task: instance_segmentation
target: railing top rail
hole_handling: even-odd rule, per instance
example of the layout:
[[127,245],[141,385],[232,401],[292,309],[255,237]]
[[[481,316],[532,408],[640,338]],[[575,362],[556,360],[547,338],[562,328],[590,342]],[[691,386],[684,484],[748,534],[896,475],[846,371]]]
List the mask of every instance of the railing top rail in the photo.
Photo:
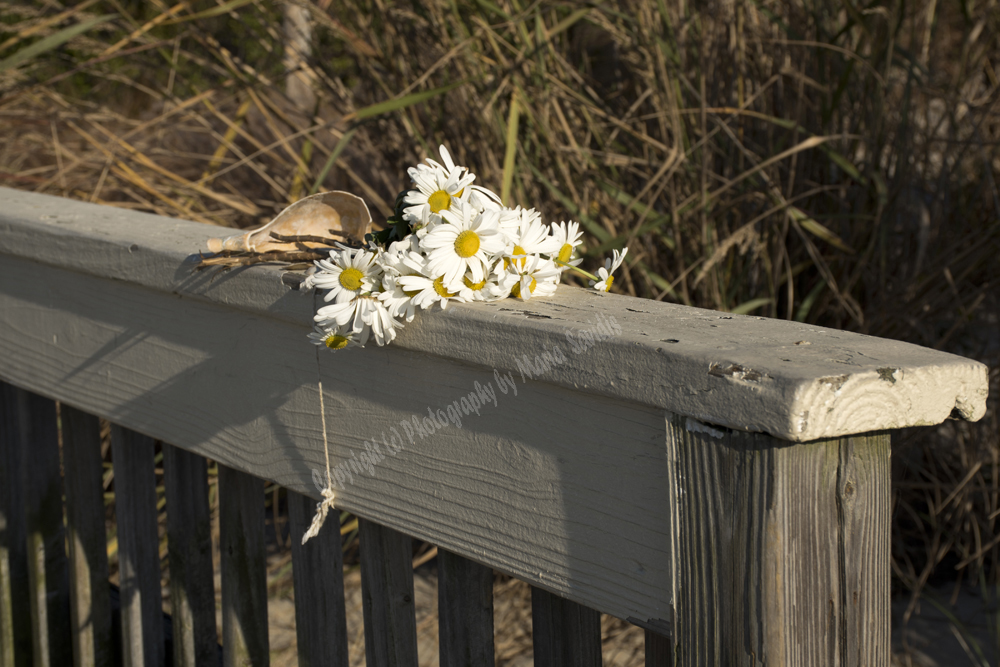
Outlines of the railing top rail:
[[[802,441],[940,422],[949,417],[975,420],[984,415],[988,369],[978,362],[910,344],[781,320],[731,314],[563,287],[549,301],[512,299],[490,304],[458,304],[442,312],[422,312],[392,345],[530,377],[542,381],[655,407],[735,430],[764,432],[788,441]],[[208,225],[20,191],[0,187],[0,253],[69,270],[235,308],[302,326],[304,354],[310,352],[304,337],[314,306],[314,297],[295,291],[274,266],[257,266],[220,275],[215,270],[193,273],[198,251],[218,229]]]

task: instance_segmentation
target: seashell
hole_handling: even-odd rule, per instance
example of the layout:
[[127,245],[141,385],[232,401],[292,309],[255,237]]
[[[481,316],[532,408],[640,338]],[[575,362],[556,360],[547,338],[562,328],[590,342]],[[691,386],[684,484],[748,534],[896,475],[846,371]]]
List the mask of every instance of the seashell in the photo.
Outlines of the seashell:
[[215,253],[222,251],[246,251],[261,252],[298,250],[304,247],[327,247],[331,244],[310,242],[296,243],[281,242],[271,237],[272,232],[285,236],[314,236],[344,240],[362,241],[371,228],[371,216],[365,203],[361,198],[347,192],[331,191],[306,197],[285,208],[278,216],[262,227],[224,238],[211,238],[207,243],[209,251]]

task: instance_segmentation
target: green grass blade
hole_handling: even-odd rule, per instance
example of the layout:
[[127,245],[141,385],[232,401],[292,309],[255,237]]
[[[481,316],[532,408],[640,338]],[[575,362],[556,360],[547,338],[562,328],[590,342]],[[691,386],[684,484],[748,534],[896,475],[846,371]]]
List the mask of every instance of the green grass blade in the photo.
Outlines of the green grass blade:
[[764,306],[769,305],[773,302],[773,298],[757,298],[743,303],[730,310],[730,313],[735,314],[747,314],[755,310]]
[[0,62],[0,72],[16,67],[21,64],[44,53],[55,49],[72,39],[98,25],[117,17],[117,13],[93,18],[62,30],[29,45],[23,48]]
[[387,113],[398,111],[443,94],[463,85],[466,81],[462,80],[433,89],[414,93],[371,105],[348,115],[344,116],[344,120],[363,120]]
[[332,167],[356,132],[356,128],[352,128],[343,134],[331,153],[310,190],[309,195],[317,193],[325,180]]
[[218,16],[235,10],[253,2],[253,0],[230,0],[230,1],[216,7],[193,14],[166,21],[162,24],[169,25]]
[[509,199],[513,180],[520,112],[519,97],[516,90],[511,96],[506,135],[506,148],[504,160],[502,179],[501,200],[506,207],[510,205]]

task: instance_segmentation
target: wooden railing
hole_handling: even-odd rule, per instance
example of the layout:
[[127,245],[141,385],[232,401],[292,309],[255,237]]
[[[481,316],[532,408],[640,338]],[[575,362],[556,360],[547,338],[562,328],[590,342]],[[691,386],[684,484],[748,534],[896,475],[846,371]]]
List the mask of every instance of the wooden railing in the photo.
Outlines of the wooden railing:
[[[273,266],[195,273],[196,251],[218,230],[199,224],[0,188],[0,380],[4,381],[0,451],[0,665],[107,665],[119,649],[126,665],[162,665],[169,645],[176,665],[217,664],[218,652],[204,456],[219,462],[223,664],[268,664],[263,478],[289,488],[300,665],[347,665],[340,535],[329,526],[304,547],[298,540],[310,521],[325,468],[317,380],[322,378],[338,507],[362,516],[360,537],[367,665],[417,664],[410,535],[438,545],[441,665],[493,665],[492,568],[531,582],[535,665],[600,665],[600,611],[646,628],[648,665],[889,665],[889,443],[891,429],[983,415],[987,369],[974,361],[906,344],[784,321],[728,314],[563,287],[548,301],[466,304],[419,316],[391,346],[318,355],[306,339],[316,297],[295,289],[296,279]],[[120,560],[120,623],[114,625],[107,576],[97,415],[111,420]],[[154,438],[163,442],[173,635],[164,642],[154,488]],[[63,488],[68,558],[63,547]]]

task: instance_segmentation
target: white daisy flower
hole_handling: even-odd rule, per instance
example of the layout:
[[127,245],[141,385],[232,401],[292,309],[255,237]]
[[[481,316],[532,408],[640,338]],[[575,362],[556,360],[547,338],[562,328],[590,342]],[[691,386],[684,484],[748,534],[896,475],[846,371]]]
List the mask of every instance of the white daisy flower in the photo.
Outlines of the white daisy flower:
[[455,166],[446,148],[441,145],[440,150],[444,166],[428,158],[428,165],[418,165],[407,170],[417,190],[410,190],[404,198],[403,218],[413,226],[437,222],[433,217],[451,208],[452,204],[463,196],[466,187],[471,185],[476,176],[465,168]]
[[392,316],[401,318],[408,323],[414,319],[416,308],[413,298],[417,292],[408,292],[397,282],[400,276],[387,274],[382,280],[383,291],[378,294],[378,298],[386,307]]
[[396,329],[403,325],[394,319],[384,304],[375,296],[358,296],[352,301],[336,303],[318,309],[314,317],[316,324],[323,329],[336,328],[342,332],[346,331],[355,334],[360,345],[364,346],[370,334],[374,334],[377,344],[383,345],[395,339]]
[[558,253],[558,246],[555,238],[549,235],[549,228],[541,222],[541,215],[533,209],[523,210],[518,211],[518,226],[511,231],[505,253],[505,266],[509,269],[512,265],[523,271],[528,257],[535,255]]
[[306,279],[305,288],[314,287],[329,290],[323,299],[340,303],[354,299],[359,295],[372,292],[378,285],[383,271],[377,260],[378,256],[376,252],[360,249],[344,248],[338,252],[332,253],[328,258],[315,261],[317,272]]
[[552,237],[559,250],[551,257],[559,262],[562,270],[568,269],[566,265],[577,266],[583,261],[579,256],[574,259],[574,252],[578,246],[582,244],[583,233],[579,230],[579,223],[572,221],[568,223],[564,221],[560,223],[551,223],[550,228]]
[[332,350],[339,350],[347,347],[359,345],[355,339],[355,334],[349,331],[343,331],[337,328],[329,329],[321,328],[317,326],[308,336],[316,345],[323,345]]
[[445,287],[443,275],[433,279],[421,275],[411,275],[407,276],[400,276],[396,281],[398,286],[406,293],[412,295],[413,304],[425,310],[439,302],[442,309],[446,309],[448,302],[452,300],[464,302],[465,300],[456,292],[451,291]]
[[536,256],[531,256],[527,261],[526,267],[518,272],[518,277],[510,290],[510,295],[525,301],[535,296],[549,296],[555,293],[561,271],[551,260]]
[[614,277],[611,274],[620,267],[628,251],[627,247],[621,251],[613,250],[614,259],[609,258],[606,260],[605,267],[598,268],[598,277],[602,279],[599,282],[591,281],[592,286],[595,290],[609,292],[614,281]]
[[[466,273],[462,278],[458,293],[466,302],[483,301],[493,301],[499,298],[491,288],[500,280],[503,275],[502,263],[498,260],[491,266],[482,280],[474,281],[470,273]],[[509,293],[509,286],[507,290],[504,296]]]
[[491,211],[477,212],[472,207],[457,202],[455,207],[443,213],[444,222],[431,230],[420,242],[420,246],[427,254],[427,275],[443,276],[445,286],[451,291],[458,288],[457,284],[463,275],[470,272],[473,282],[479,282],[485,277],[493,256],[502,251],[504,246],[499,231],[496,213]]

